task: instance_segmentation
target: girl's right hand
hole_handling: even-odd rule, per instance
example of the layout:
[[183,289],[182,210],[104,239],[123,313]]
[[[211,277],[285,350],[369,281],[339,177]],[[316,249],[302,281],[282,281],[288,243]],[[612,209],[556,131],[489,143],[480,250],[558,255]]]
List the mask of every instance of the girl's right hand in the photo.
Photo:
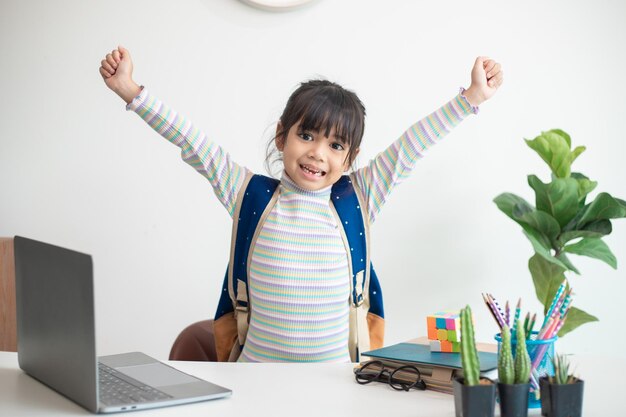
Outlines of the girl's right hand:
[[140,93],[141,89],[132,79],[133,65],[129,51],[120,45],[110,53],[101,61],[101,65],[99,69],[101,75],[106,85],[123,99],[128,104]]

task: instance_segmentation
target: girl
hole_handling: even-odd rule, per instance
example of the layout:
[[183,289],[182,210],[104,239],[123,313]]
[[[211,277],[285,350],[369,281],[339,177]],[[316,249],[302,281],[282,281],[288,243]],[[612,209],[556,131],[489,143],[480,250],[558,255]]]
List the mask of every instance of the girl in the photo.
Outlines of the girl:
[[[359,151],[364,129],[365,108],[355,94],[330,81],[314,80],[302,83],[291,95],[277,125],[275,138],[269,143],[267,161],[269,165],[275,155],[283,166],[276,202],[262,224],[250,256],[248,286],[250,311],[249,324],[242,351],[230,357],[242,361],[322,361],[349,362],[350,308],[350,275],[349,256],[330,202],[331,189],[351,167]],[[439,141],[467,116],[478,111],[478,106],[494,95],[504,79],[500,64],[484,57],[477,57],[471,73],[471,85],[433,113],[412,126],[366,166],[352,171],[351,184],[360,196],[368,225],[372,224],[393,188],[409,175],[426,150]],[[248,170],[234,162],[226,152],[191,123],[132,80],[133,64],[128,50],[120,46],[101,60],[100,72],[106,85],[127,103],[127,109],[135,112],[160,134],[181,149],[183,159],[209,180],[217,197],[232,217],[236,211],[239,192],[247,186]]]

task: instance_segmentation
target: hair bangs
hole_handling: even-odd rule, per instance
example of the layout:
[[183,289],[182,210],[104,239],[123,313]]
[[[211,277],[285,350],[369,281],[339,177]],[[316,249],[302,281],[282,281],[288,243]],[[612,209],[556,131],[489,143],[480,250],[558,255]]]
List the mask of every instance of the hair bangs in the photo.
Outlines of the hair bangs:
[[340,91],[331,91],[326,95],[319,95],[312,97],[300,116],[300,129],[314,131],[322,134],[326,137],[330,137],[332,131],[337,140],[351,147],[356,144],[358,148],[363,133],[362,124],[362,116],[343,96]]

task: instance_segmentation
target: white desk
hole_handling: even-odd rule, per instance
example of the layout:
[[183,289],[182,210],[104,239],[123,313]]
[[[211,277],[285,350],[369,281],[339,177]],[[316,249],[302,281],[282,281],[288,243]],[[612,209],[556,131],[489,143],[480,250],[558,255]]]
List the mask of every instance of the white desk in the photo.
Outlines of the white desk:
[[[186,417],[191,416],[267,416],[276,417],[321,416],[396,417],[439,416],[454,417],[453,396],[429,391],[398,392],[383,383],[375,383],[365,386],[358,385],[354,380],[352,365],[312,364],[249,364],[190,362],[168,362],[184,371],[232,389],[234,394],[229,398],[187,405],[122,414],[137,417],[168,416]],[[92,415],[87,411],[28,376],[18,368],[16,353],[0,352],[0,417],[36,416],[40,417],[59,416]],[[626,368],[626,359],[594,357],[576,358],[572,361],[577,364],[581,376],[585,381],[584,413],[585,417],[623,415],[622,403],[617,396]],[[539,416],[539,410],[533,410],[528,415]]]

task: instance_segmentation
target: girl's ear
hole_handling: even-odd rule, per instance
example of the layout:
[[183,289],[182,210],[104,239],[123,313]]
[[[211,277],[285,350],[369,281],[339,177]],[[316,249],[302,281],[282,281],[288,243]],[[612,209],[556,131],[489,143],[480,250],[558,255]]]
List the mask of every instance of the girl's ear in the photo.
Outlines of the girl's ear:
[[277,149],[281,152],[283,151],[284,147],[285,137],[285,133],[281,134],[282,130],[282,123],[279,121],[277,124],[275,139],[275,144]]

